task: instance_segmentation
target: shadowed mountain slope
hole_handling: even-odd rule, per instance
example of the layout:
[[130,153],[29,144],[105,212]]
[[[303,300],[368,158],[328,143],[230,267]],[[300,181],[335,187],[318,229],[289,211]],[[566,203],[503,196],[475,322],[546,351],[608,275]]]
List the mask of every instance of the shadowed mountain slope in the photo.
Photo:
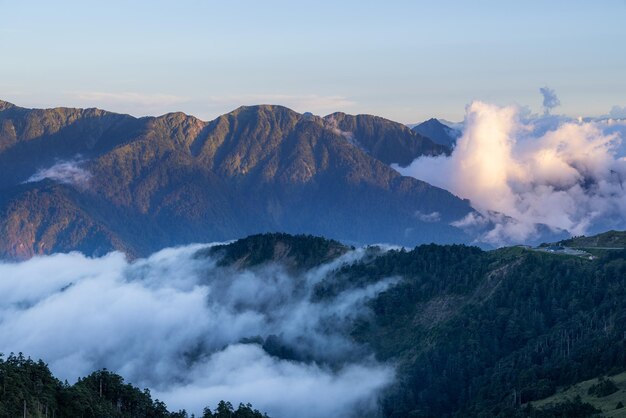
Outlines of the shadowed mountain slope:
[[[162,247],[200,241],[225,240],[260,232],[314,233],[354,243],[387,242],[411,245],[424,242],[468,242],[471,238],[448,224],[472,211],[469,204],[446,191],[401,175],[387,165],[391,162],[410,162],[416,155],[444,153],[447,149],[415,134],[402,125],[374,116],[334,114],[323,118],[295,112],[284,107],[266,105],[241,107],[208,123],[182,113],[140,118],[93,109],[26,109],[1,102],[0,113],[0,230],[9,232],[0,241],[0,255],[24,258],[35,254],[82,249],[90,253],[116,248],[133,255],[143,255]],[[421,214],[434,214],[427,223]],[[70,238],[61,238],[73,228]]]
[[404,166],[408,165],[416,158],[423,155],[436,155],[451,152],[448,146],[439,144],[419,133],[410,129],[404,125],[377,116],[365,115],[353,116],[338,112],[324,117],[328,124],[338,132],[368,153],[388,165],[394,163]]
[[462,133],[442,123],[438,119],[432,118],[413,127],[412,131],[416,133],[427,137],[437,144],[451,148],[456,144],[457,139],[461,136]]

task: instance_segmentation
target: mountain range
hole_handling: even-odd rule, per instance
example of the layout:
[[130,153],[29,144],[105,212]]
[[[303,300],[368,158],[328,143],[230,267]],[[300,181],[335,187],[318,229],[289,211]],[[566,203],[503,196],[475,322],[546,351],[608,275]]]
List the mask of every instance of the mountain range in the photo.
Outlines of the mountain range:
[[76,250],[95,255],[118,249],[133,257],[146,255],[163,247],[195,242],[225,241],[260,232],[310,233],[357,244],[381,242],[400,244],[470,242],[474,237],[449,224],[473,212],[470,203],[428,183],[398,174],[389,164],[407,165],[418,156],[450,153],[450,147],[437,143],[403,125],[376,116],[336,113],[323,117],[271,105],[245,106],[206,122],[180,112],[156,117],[135,117],[92,108],[26,109],[0,100],[0,258],[27,258],[37,254]]

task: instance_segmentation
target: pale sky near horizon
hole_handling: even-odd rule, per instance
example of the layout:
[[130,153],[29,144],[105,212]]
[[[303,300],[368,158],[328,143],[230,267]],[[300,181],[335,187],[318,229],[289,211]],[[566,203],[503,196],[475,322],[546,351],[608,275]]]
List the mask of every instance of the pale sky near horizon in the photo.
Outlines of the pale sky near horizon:
[[183,111],[208,120],[242,105],[270,103],[323,115],[335,111],[376,114],[407,124],[433,117],[460,121],[468,103],[477,99],[499,104],[521,104],[541,112],[540,87],[547,86],[555,90],[563,104],[554,111],[572,116],[596,116],[609,113],[612,106],[626,107],[626,0],[571,1],[308,1],[157,1],[0,1],[0,98],[25,107],[97,107],[138,116]]

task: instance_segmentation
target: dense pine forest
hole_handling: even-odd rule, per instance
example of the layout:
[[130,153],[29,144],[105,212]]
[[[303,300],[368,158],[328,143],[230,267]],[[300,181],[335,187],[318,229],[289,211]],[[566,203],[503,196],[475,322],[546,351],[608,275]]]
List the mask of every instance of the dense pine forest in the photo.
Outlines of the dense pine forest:
[[[399,361],[399,380],[383,402],[384,415],[389,417],[422,416],[591,416],[596,412],[588,405],[573,403],[556,407],[552,413],[532,410],[528,402],[552,395],[558,388],[601,375],[626,371],[626,251],[608,251],[595,260],[538,253],[515,247],[486,253],[470,246],[420,246],[412,251],[392,251],[369,262],[358,263],[343,269],[337,282],[319,288],[320,297],[346,286],[383,276],[398,275],[405,279],[401,284],[383,293],[371,305],[375,313],[374,319],[358,324],[353,334],[356,339],[370,345],[379,358]],[[562,410],[577,410],[576,414]]]
[[[27,417],[80,418],[187,418],[191,416],[184,410],[170,412],[165,404],[157,399],[153,400],[148,389],[142,391],[133,385],[125,383],[123,377],[106,370],[97,371],[71,385],[55,378],[42,360],[35,361],[20,354],[16,355],[10,354],[7,358],[0,357],[0,417],[5,418]],[[248,405],[240,404],[236,410],[230,402],[220,401],[214,410],[209,407],[205,408],[201,418],[267,418],[267,416]]]

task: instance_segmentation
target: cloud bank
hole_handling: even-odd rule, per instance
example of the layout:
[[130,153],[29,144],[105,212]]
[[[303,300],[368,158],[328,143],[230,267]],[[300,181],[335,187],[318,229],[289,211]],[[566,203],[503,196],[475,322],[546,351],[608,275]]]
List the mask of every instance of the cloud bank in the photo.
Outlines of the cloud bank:
[[[205,406],[226,398],[234,403],[247,402],[277,418],[298,416],[308,418],[335,416],[355,416],[376,410],[377,395],[395,378],[392,366],[378,363],[346,337],[355,318],[368,313],[364,303],[395,283],[398,279],[387,279],[364,288],[346,291],[328,301],[312,301],[312,287],[342,264],[361,257],[361,250],[356,250],[329,264],[296,276],[290,275],[278,265],[242,271],[216,267],[214,260],[196,256],[201,244],[159,251],[151,257],[130,263],[118,252],[94,259],[75,253],[37,257],[22,263],[0,263],[0,352],[22,352],[34,358],[43,358],[58,377],[72,381],[102,367],[117,372],[141,387],[149,387],[153,394],[174,409],[182,408],[198,413]],[[266,346],[270,340],[291,355],[278,357],[270,355]]]
[[[542,117],[530,116],[517,107],[502,107],[476,101],[467,107],[464,131],[450,157],[419,157],[407,168],[395,167],[400,173],[424,180],[470,200],[481,216],[472,215],[454,224],[463,227],[494,225],[480,240],[495,245],[522,243],[537,237],[543,224],[556,231],[561,230],[578,235],[609,228],[626,227],[626,194],[623,189],[626,178],[626,161],[619,156],[620,135],[618,130],[609,130],[610,126],[599,122],[572,121],[562,117],[546,115]],[[556,102],[548,96],[547,110]]]

